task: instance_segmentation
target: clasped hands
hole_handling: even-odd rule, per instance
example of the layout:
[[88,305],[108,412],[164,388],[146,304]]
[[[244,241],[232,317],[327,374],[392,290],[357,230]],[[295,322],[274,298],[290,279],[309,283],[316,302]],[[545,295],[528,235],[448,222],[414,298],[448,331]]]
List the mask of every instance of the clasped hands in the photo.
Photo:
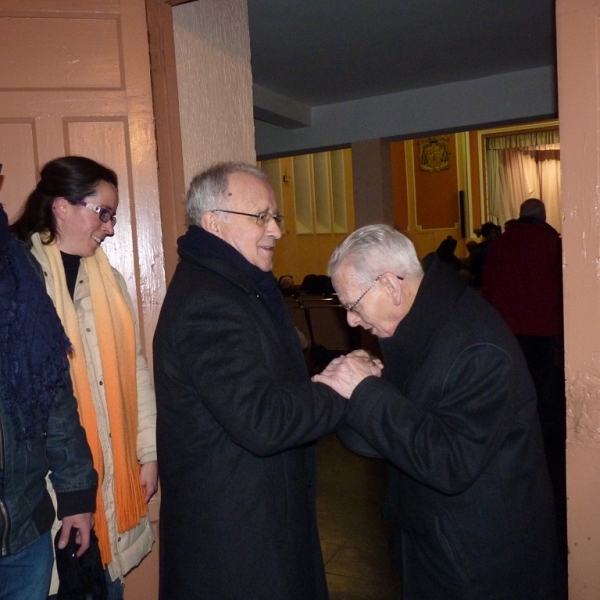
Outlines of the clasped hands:
[[323,372],[312,377],[312,381],[323,383],[329,386],[342,396],[348,400],[356,387],[364,378],[371,376],[381,376],[383,365],[379,359],[371,357],[365,350],[356,350],[346,355],[333,359]]

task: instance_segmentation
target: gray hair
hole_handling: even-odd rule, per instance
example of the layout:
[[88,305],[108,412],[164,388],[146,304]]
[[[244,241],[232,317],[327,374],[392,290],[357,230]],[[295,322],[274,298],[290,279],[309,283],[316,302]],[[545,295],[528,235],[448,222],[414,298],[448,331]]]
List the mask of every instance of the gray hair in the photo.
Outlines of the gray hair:
[[539,199],[535,198],[531,198],[526,200],[521,204],[519,216],[523,218],[535,218],[546,222],[546,212],[544,203]]
[[332,278],[343,262],[349,261],[355,270],[358,278],[364,283],[368,283],[387,270],[405,278],[417,278],[423,276],[423,269],[418,258],[413,243],[404,235],[388,225],[376,224],[360,228],[347,237],[335,250],[329,262],[328,271]]
[[[200,225],[201,216],[206,212],[217,209],[226,209],[230,208],[226,194],[230,175],[239,172],[250,174],[264,181],[268,178],[267,174],[252,164],[241,162],[222,162],[214,165],[194,176],[191,182],[186,196],[185,209],[188,225]],[[228,217],[224,214],[223,221]]]

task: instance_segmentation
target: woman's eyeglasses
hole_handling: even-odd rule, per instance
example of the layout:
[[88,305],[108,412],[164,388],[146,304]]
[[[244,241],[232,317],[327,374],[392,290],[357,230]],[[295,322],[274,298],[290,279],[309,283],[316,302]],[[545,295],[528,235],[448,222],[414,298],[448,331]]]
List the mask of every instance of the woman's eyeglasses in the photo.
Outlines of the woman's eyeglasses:
[[117,223],[117,218],[109,209],[92,204],[86,202],[82,200],[74,200],[73,203],[80,205],[92,210],[97,213],[100,219],[104,223],[110,222],[113,226]]

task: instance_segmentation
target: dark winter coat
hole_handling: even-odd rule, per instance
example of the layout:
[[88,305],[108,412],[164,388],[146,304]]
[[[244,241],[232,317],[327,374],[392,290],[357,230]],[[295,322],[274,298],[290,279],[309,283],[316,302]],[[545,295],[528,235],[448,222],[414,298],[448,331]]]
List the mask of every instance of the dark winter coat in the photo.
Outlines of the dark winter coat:
[[310,383],[299,341],[290,319],[277,319],[248,277],[229,262],[215,258],[199,258],[180,249],[181,259],[164,302],[154,340],[154,366],[157,400],[157,445],[162,494],[160,522],[161,560],[160,600],[308,600],[328,598],[317,527],[315,504],[315,441],[342,422],[347,402],[325,386]]
[[517,342],[500,316],[455,273],[433,257],[425,259],[426,272],[412,307],[391,338],[381,340],[385,379],[367,378],[353,392],[346,421],[390,462],[384,512],[401,530],[404,600],[450,599],[505,600],[546,600],[560,597],[555,518],[536,407],[535,391]]
[[95,512],[97,477],[84,430],[81,426],[68,369],[66,353],[68,342],[54,308],[43,286],[43,275],[36,261],[23,244],[16,241],[8,231],[8,217],[0,203],[0,351],[11,366],[7,371],[0,367],[0,557],[17,554],[33,544],[43,535],[50,531],[56,513],[47,488],[46,477],[48,473],[57,497],[57,515],[59,519],[80,513]]
[[57,496],[59,519],[76,514],[94,511],[97,482],[97,474],[93,467],[91,454],[84,431],[80,423],[70,378],[65,372],[65,386],[59,390],[47,420],[38,420],[35,425],[35,434],[32,439],[18,441],[15,437],[12,424],[0,401],[0,556],[17,553],[37,541],[39,537],[50,530],[55,518],[55,512],[50,496],[47,491],[46,475],[50,470],[50,478]]

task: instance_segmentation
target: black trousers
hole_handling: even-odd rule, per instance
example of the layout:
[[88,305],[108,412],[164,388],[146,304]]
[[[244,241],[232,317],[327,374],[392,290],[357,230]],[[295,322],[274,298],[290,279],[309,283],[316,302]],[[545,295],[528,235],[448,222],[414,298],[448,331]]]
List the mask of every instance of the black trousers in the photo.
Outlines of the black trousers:
[[523,351],[534,383],[537,395],[537,403],[547,462],[554,493],[554,499],[557,516],[559,548],[566,565],[567,556],[566,453],[566,406],[563,341],[562,336],[547,336],[515,335]]

